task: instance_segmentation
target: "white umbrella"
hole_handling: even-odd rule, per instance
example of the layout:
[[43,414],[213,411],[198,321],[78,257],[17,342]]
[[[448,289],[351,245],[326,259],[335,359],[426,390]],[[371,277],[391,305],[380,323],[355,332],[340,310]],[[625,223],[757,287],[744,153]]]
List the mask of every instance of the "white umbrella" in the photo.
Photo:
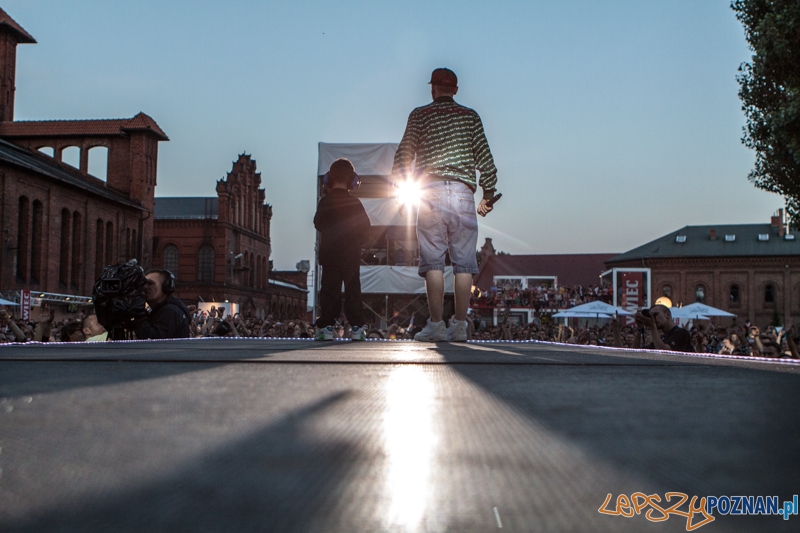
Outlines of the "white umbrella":
[[601,314],[612,315],[616,314],[623,315],[631,315],[634,314],[620,307],[616,307],[601,301],[595,301],[573,307],[566,311],[581,313]]
[[612,315],[604,313],[599,313],[577,312],[572,311],[572,308],[552,315],[555,318],[612,318]]
[[9,306],[18,306],[19,304],[15,302],[10,301],[2,298],[0,298],[0,305]]
[[701,319],[713,316],[732,317],[737,315],[697,302],[678,308],[671,308],[671,313],[673,317],[682,318],[694,318]]

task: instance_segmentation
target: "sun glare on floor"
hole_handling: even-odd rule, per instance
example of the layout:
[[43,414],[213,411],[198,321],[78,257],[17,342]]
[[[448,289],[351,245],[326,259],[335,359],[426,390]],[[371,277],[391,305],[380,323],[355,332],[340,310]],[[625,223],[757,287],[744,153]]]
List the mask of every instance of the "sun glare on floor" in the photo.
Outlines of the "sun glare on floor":
[[420,367],[404,366],[395,370],[388,381],[386,395],[387,405],[383,423],[385,446],[388,463],[386,486],[389,504],[387,519],[389,526],[397,526],[407,529],[415,529],[423,519],[430,496],[430,477],[433,459],[438,441],[434,428],[435,403],[434,386],[429,376]]

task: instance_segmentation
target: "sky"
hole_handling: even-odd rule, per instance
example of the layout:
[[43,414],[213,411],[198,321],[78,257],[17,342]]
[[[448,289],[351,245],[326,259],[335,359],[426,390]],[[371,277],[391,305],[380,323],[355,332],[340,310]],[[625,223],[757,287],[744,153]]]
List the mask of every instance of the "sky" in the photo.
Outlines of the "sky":
[[498,170],[498,190],[504,196],[489,216],[480,220],[479,247],[488,236],[497,250],[519,254],[621,253],[687,225],[765,223],[784,202],[779,196],[756,189],[747,179],[755,155],[740,143],[745,122],[735,77],[740,64],[751,59],[742,28],[726,0],[488,1],[403,1],[139,0],[132,2],[97,0],[4,0],[1,7],[39,42],[17,47],[16,120],[126,118],[142,111],[155,119],[171,140],[160,144],[156,196],[216,196],[214,184],[228,173],[241,152],[256,159],[268,203],[272,205],[272,258],[276,269],[294,269],[297,261],[314,257],[317,143],[400,142],[411,109],[431,102],[429,79],[432,69],[445,66],[457,72],[460,89],[455,101],[479,111]]

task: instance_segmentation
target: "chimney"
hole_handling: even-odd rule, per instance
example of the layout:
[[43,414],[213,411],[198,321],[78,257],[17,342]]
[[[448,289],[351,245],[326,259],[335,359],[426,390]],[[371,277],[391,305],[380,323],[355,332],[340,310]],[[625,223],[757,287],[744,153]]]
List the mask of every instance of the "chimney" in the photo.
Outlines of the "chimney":
[[778,209],[779,229],[779,236],[783,237],[786,231],[786,225],[784,216],[784,212],[783,208]]
[[710,232],[710,240],[716,240],[716,229],[711,229]]

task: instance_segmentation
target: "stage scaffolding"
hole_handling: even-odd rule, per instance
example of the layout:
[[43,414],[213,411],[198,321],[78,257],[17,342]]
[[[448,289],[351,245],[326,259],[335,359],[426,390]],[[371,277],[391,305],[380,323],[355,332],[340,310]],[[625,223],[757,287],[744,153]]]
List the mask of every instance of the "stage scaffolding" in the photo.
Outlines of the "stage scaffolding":
[[[418,257],[418,246],[416,236],[416,209],[402,206],[397,202],[391,178],[391,168],[398,145],[393,143],[342,144],[336,143],[319,143],[319,153],[317,177],[317,203],[324,193],[322,178],[336,159],[344,157],[352,162],[361,180],[361,186],[350,193],[361,200],[370,219],[371,227],[362,249],[361,283],[364,309],[371,318],[370,326],[385,329],[390,323],[407,327],[414,316],[419,320],[427,317],[427,304],[423,279],[417,275]],[[445,273],[446,291],[445,312],[452,312],[452,269],[448,267]],[[315,252],[316,272],[320,272],[318,253],[319,235],[317,235],[317,244]],[[315,296],[319,294],[319,275],[315,275],[314,282]],[[319,298],[315,298],[314,319],[319,315]]]

